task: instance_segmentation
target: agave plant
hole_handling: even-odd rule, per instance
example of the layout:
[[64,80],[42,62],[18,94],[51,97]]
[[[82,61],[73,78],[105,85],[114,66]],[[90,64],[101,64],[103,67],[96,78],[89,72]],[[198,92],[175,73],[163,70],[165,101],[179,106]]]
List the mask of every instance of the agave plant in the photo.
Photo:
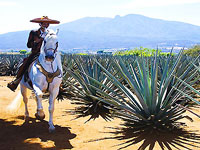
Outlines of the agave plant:
[[19,55],[15,54],[17,55],[9,54],[10,55],[5,54],[7,55],[1,55],[0,72],[0,74],[3,75],[12,75],[10,76],[16,75],[16,72],[18,68],[18,66],[25,56],[23,55]]
[[[189,63],[182,65],[182,52],[177,55],[176,59],[172,59],[172,55],[170,55],[165,59],[160,58],[157,56],[149,58],[138,57],[134,63],[128,65],[120,58],[115,60],[115,65],[121,75],[126,81],[130,88],[130,89],[125,86],[120,82],[105,68],[97,61],[97,63],[102,69],[107,77],[115,86],[119,90],[127,97],[124,99],[117,99],[109,97],[103,99],[99,98],[100,101],[107,103],[118,109],[119,110],[115,110],[115,116],[125,121],[123,125],[129,128],[136,128],[144,130],[145,129],[151,128],[159,130],[172,129],[175,125],[179,124],[179,120],[185,117],[183,114],[186,110],[176,104],[176,102],[180,100],[184,101],[185,98],[187,98],[184,93],[190,94],[191,93],[190,89],[185,86],[179,79],[186,81],[191,84],[195,82],[198,77],[194,68],[191,63]],[[99,90],[100,95],[105,95],[104,92]],[[163,65],[159,65],[161,61]],[[158,70],[162,69],[162,71]],[[178,76],[178,80],[176,76]]]
[[[107,121],[111,119],[111,115],[110,108],[109,110],[110,105],[101,101],[98,100],[99,95],[98,90],[100,90],[104,92],[104,93],[108,93],[109,89],[115,93],[120,92],[118,91],[114,91],[113,87],[113,83],[110,81],[108,79],[104,74],[101,68],[97,64],[94,60],[94,57],[88,56],[75,56],[74,60],[76,64],[76,69],[68,69],[68,73],[77,81],[77,83],[72,85],[72,88],[75,96],[72,101],[73,104],[79,105],[79,106],[75,108],[74,113],[78,116],[75,118],[90,116],[90,117],[86,122],[92,119],[96,119],[100,116]],[[95,57],[95,59],[98,59],[103,64],[105,68],[111,72],[112,72],[113,69],[109,59],[103,58],[105,59]],[[99,83],[100,83],[104,85],[105,86],[99,86],[98,82]],[[113,74],[117,74],[115,73],[113,72]]]
[[[147,138],[155,140],[154,144],[151,144],[146,141],[141,145],[139,149],[144,149],[149,145],[152,150],[156,141],[159,143],[161,150],[166,146],[168,150],[172,147],[179,149],[176,145],[191,150],[193,149],[186,147],[189,146],[195,147],[193,143],[199,144],[199,136],[184,131],[183,136],[174,134],[185,124],[179,121],[183,118],[192,119],[188,116],[184,116],[185,109],[186,108],[176,102],[183,104],[187,98],[196,102],[196,100],[191,98],[192,89],[185,84],[192,86],[199,78],[197,71],[194,67],[195,60],[190,62],[182,56],[182,51],[176,57],[170,55],[166,58],[156,56],[151,58],[137,57],[136,60],[129,64],[120,58],[115,60],[115,70],[117,67],[119,73],[129,86],[125,86],[97,61],[97,63],[102,69],[107,77],[114,85],[117,89],[121,91],[126,98],[123,96],[120,100],[120,97],[116,98],[109,95],[113,92],[106,94],[100,90],[98,91],[100,95],[104,95],[104,98],[98,97],[98,100],[110,104],[115,115],[117,117],[123,120],[122,127],[120,128],[114,128],[117,132],[110,132],[120,136],[110,138],[123,139],[127,139],[125,143],[119,144],[124,146],[119,149],[125,148],[142,140]],[[169,141],[160,140],[162,136],[166,135],[167,132],[172,139]],[[96,81],[99,85],[103,86],[102,84]],[[144,136],[140,136],[141,133]]]
[[[189,78],[193,78],[193,80],[189,80],[189,81],[184,78],[184,79],[182,78],[178,78],[180,77],[176,76],[176,79],[183,83],[185,87],[189,89],[190,93],[189,94],[179,90],[178,91],[184,95],[192,101],[199,105],[200,105],[200,102],[197,100],[193,98],[196,97],[197,99],[199,95],[200,97],[200,93],[197,89],[193,88],[196,87],[198,88],[200,82],[199,77],[200,79],[200,58],[199,56],[195,58],[194,57],[186,58],[190,60],[187,62],[190,62],[188,66],[193,69],[193,71],[187,74],[191,77]],[[194,115],[198,116],[200,119],[200,116],[196,114]],[[195,95],[196,93],[197,97],[193,95]],[[194,72],[196,73],[191,73]],[[193,111],[192,113],[194,114]],[[189,111],[191,111],[190,109]]]
[[58,100],[63,100],[64,98],[68,98],[75,95],[72,94],[74,93],[72,85],[76,84],[76,82],[73,78],[67,71],[69,68],[73,68],[73,69],[75,68],[75,64],[74,61],[73,56],[68,54],[63,54],[65,55],[60,55],[62,56],[61,59],[63,71],[63,77],[62,82],[60,86],[59,93],[57,97]]

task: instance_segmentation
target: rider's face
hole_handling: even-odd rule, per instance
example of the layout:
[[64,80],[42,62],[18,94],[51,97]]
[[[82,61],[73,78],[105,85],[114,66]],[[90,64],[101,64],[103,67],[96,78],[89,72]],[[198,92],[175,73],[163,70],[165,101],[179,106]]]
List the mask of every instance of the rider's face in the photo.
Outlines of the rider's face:
[[49,23],[47,23],[43,22],[42,24],[41,22],[41,28],[43,28],[44,29],[49,27]]

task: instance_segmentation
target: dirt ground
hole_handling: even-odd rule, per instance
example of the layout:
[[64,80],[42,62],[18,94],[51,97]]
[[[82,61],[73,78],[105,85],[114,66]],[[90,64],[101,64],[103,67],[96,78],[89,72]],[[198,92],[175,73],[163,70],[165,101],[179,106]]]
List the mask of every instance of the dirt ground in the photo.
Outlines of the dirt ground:
[[[66,113],[66,109],[71,109],[75,107],[71,104],[70,105],[70,100],[65,100],[61,102],[56,101],[54,116],[54,123],[57,130],[53,133],[48,133],[48,101],[46,100],[43,101],[43,105],[46,117],[44,121],[36,120],[34,115],[36,111],[36,104],[34,99],[30,99],[28,103],[29,111],[31,119],[30,119],[29,123],[25,123],[24,118],[24,107],[22,106],[18,111],[12,112],[6,110],[6,108],[11,102],[15,97],[19,91],[19,89],[15,92],[10,91],[6,86],[8,82],[12,80],[12,77],[0,77],[0,150],[55,150],[67,149],[80,150],[116,150],[126,145],[118,145],[124,143],[131,143],[131,145],[123,149],[126,150],[140,150],[146,149],[157,150],[166,149],[166,147],[171,147],[171,149],[180,148],[181,150],[185,150],[189,148],[189,147],[193,150],[200,150],[200,148],[194,147],[186,144],[189,144],[199,146],[200,138],[198,137],[200,132],[200,119],[188,112],[185,114],[191,116],[194,122],[190,122],[187,118],[182,120],[188,125],[184,128],[189,132],[184,131],[183,134],[175,133],[176,136],[170,136],[166,134],[156,141],[151,138],[155,136],[151,133],[148,133],[148,138],[145,133],[143,136],[137,134],[133,137],[128,135],[124,137],[120,137],[116,139],[114,134],[108,133],[115,130],[106,127],[119,127],[121,122],[118,118],[110,122],[107,122],[100,118],[91,121],[85,124],[84,123],[88,118],[81,118],[73,121],[74,116]],[[194,108],[194,112],[200,115],[200,108]],[[180,146],[179,142],[184,138],[185,144]]]

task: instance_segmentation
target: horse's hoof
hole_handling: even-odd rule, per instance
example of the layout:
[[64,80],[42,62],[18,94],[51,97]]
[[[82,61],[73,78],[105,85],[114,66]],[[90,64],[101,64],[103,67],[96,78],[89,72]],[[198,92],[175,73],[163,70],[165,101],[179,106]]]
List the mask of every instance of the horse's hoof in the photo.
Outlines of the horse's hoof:
[[49,133],[54,133],[55,131],[55,127],[51,128],[49,128]]
[[25,122],[27,122],[27,124],[30,120],[30,117],[29,116],[25,116],[24,120],[25,118]]
[[43,119],[44,121],[45,115],[41,116],[40,116],[37,114],[39,113],[35,113],[36,120],[37,119],[42,121]]

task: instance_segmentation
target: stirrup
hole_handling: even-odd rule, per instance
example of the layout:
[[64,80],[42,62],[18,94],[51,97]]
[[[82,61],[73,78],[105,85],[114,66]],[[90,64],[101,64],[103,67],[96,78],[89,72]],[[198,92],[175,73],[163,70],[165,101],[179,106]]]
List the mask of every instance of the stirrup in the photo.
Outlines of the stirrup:
[[18,84],[15,84],[13,80],[12,82],[8,83],[7,86],[8,88],[14,92],[15,92],[15,91],[17,88]]

